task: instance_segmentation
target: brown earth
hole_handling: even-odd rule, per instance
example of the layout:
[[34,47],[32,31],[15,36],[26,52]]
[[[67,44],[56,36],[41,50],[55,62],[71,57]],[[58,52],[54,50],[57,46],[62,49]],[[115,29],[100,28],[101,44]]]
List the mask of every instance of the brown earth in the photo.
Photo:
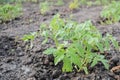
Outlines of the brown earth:
[[[23,35],[39,30],[39,28],[40,24],[44,22],[48,23],[55,14],[60,13],[62,17],[67,18],[68,18],[71,12],[68,8],[66,4],[66,6],[55,6],[45,15],[44,16],[40,14],[39,9],[39,4],[31,3],[23,3],[23,15],[22,15],[18,18],[9,22],[0,24],[0,80],[120,80],[120,71],[112,72],[109,71],[111,70],[106,70],[103,65],[99,63],[94,67],[93,68],[89,68],[89,74],[85,76],[84,72],[78,72],[80,73],[75,72],[69,73],[62,73],[61,68],[61,63],[56,66],[54,66],[53,61],[53,57],[52,55],[48,56],[43,54],[43,51],[49,47],[53,45],[52,41],[44,45],[41,45],[43,38],[39,37],[33,42],[34,44],[33,50],[26,47],[30,44],[24,42],[20,39]],[[96,6],[86,7],[84,6],[73,12],[72,11],[73,20],[77,21],[78,22],[82,22],[87,20],[91,20],[95,26],[99,29],[102,34],[109,33],[116,37],[119,42],[120,42],[120,22],[109,25],[103,25],[98,23],[100,19],[100,13],[103,8],[101,7],[103,6]],[[116,66],[120,65],[120,52],[113,50],[111,50],[107,52],[106,57],[110,62],[110,69],[111,69]]]

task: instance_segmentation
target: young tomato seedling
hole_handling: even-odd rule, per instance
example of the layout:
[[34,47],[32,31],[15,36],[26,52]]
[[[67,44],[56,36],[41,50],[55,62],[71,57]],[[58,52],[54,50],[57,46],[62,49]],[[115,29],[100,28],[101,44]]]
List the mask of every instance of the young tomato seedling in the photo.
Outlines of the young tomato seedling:
[[48,48],[48,49],[43,52],[46,54],[53,54],[54,58],[54,64],[56,65],[60,62],[62,61],[63,63],[62,71],[65,72],[70,72],[74,70],[73,68],[74,68],[78,71],[84,70],[87,75],[88,73],[88,64],[91,64],[91,67],[95,66],[98,62],[102,62],[106,69],[110,68],[109,67],[108,62],[104,57],[103,55],[97,54],[98,53],[93,51],[99,51],[97,52],[103,53],[105,51],[110,49],[110,41],[112,41],[113,45],[117,48],[118,48],[118,44],[116,40],[110,35],[106,35],[106,37],[102,37],[102,36],[96,28],[92,25],[91,21],[87,21],[83,23],[79,24],[73,21],[61,19],[59,14],[56,14],[52,20],[51,20],[49,28],[48,25],[46,28],[45,26],[41,28],[41,35],[45,37],[47,41],[47,38],[51,38],[54,42],[55,43],[55,47]]

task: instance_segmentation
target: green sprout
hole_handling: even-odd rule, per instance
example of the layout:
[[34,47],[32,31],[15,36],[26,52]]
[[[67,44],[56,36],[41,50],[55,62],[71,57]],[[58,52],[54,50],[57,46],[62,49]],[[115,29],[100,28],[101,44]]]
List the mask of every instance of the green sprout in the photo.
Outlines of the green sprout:
[[73,0],[69,5],[69,7],[71,10],[79,8],[79,0]]
[[44,15],[45,14],[49,11],[49,7],[50,7],[48,2],[46,0],[45,2],[41,2],[40,5],[40,13]]
[[56,5],[60,6],[65,4],[64,3],[63,0],[58,0],[56,4]]
[[22,40],[26,42],[30,41],[30,48],[34,47],[33,46],[33,41],[37,36],[37,32],[34,32],[27,35],[24,35],[22,39]]
[[4,4],[6,5],[0,5],[0,20],[4,22],[4,21],[8,21],[16,18],[17,16],[18,18],[21,14],[22,8],[20,4],[13,5],[9,4]]
[[104,8],[104,9],[101,13],[101,17],[104,18],[106,18],[106,21],[104,21],[108,24],[115,23],[113,22],[118,22],[120,19],[120,2],[117,1],[116,3],[115,1],[113,2]]

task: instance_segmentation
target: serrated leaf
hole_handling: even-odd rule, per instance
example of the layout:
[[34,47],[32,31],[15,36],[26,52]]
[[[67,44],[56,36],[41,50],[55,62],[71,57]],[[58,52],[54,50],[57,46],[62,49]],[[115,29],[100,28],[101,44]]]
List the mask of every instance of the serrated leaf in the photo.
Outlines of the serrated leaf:
[[108,68],[109,70],[109,65],[107,60],[103,59],[105,60],[101,60],[101,61],[107,70]]
[[57,51],[56,50],[55,48],[48,48],[48,49],[44,51],[44,54],[50,55],[48,54],[53,54]]
[[101,53],[102,52],[103,54],[104,50],[103,44],[99,43],[98,42],[97,46]]
[[101,61],[107,70],[108,68],[109,70],[109,67],[108,60],[104,59],[105,56],[101,55],[97,55],[98,62],[99,61]]
[[90,45],[86,45],[87,51],[87,52],[91,52],[91,50],[92,46]]
[[62,70],[64,72],[71,72],[73,68],[72,65],[72,63],[71,63],[69,58],[68,57],[64,57],[63,61],[63,65]]
[[98,62],[99,61],[95,58],[97,57],[95,57],[92,62],[91,67],[95,66]]
[[22,39],[22,40],[26,41],[33,40],[35,37],[32,35],[24,35]]
[[81,44],[78,43],[74,44],[74,45],[78,53],[81,57],[84,56],[85,51],[83,46]]
[[37,32],[33,32],[27,35],[24,35],[22,39],[23,40],[25,41],[34,40],[37,35]]
[[55,65],[56,65],[61,61],[62,61],[64,57],[64,53],[60,53],[58,54],[57,52],[57,55],[54,60]]
[[80,66],[81,65],[80,60],[80,58],[78,54],[77,54],[75,49],[73,48],[69,48],[67,54],[65,55],[68,55],[72,63],[74,63],[76,65]]
[[92,44],[94,42],[94,38],[91,38],[91,35],[88,42],[88,44]]
[[105,48],[107,48],[108,51],[110,48],[110,44],[108,39],[105,39],[105,44],[104,42]]
[[111,39],[113,46],[117,49],[119,49],[119,47],[118,43],[115,39]]

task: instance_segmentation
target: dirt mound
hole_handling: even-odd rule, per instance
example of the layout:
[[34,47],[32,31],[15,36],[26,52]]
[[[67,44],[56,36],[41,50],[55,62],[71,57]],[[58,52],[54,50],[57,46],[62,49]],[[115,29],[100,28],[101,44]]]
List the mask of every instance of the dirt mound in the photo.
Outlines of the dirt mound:
[[[26,48],[21,40],[16,42],[14,38],[9,37],[5,36],[1,36],[0,39],[0,80],[93,80],[105,80],[107,79],[114,80],[118,79],[115,77],[118,75],[120,75],[119,73],[116,73],[116,75],[104,69],[103,65],[100,63],[93,68],[89,68],[91,69],[89,70],[91,74],[87,75],[83,75],[85,74],[81,72],[81,73],[74,72],[70,73],[62,73],[61,68],[62,63],[56,66],[54,66],[53,61],[53,55],[47,56],[43,54],[42,54],[44,49],[47,47],[38,47],[40,48],[36,49],[35,45],[33,50],[25,50]],[[111,65],[114,66],[120,63],[120,59],[119,57],[117,62],[115,57],[114,59],[113,57]],[[112,56],[107,55],[109,56],[108,58]]]

